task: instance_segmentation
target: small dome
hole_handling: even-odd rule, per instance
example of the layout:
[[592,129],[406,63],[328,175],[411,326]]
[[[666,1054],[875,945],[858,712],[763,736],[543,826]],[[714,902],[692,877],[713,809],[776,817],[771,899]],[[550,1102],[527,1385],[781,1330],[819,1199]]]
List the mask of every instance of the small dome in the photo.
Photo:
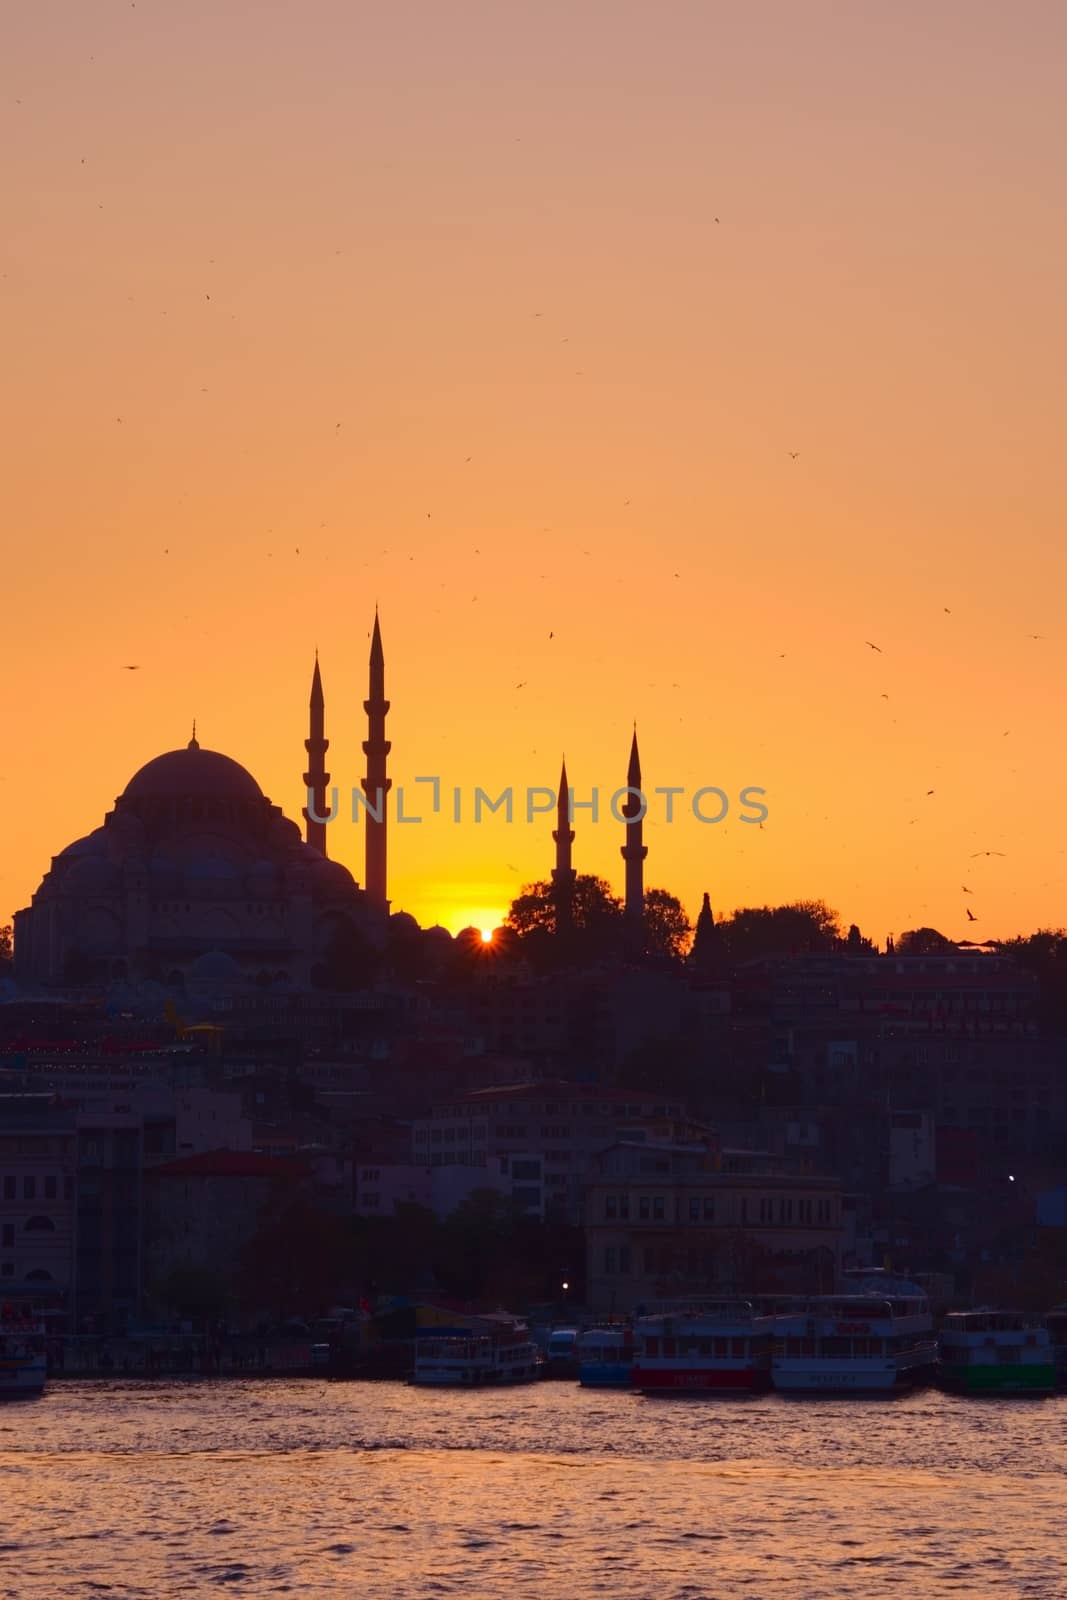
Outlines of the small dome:
[[89,856],[102,857],[106,854],[107,845],[105,828],[101,826],[86,836],[73,842],[60,852],[56,859],[62,863]]
[[232,982],[240,978],[241,972],[239,965],[232,957],[218,950],[206,952],[195,960],[190,967],[188,976],[193,982]]
[[316,864],[311,867],[310,874],[313,893],[347,895],[357,888],[354,877],[342,863],[319,857]]
[[238,763],[220,752],[202,749],[194,740],[186,749],[167,752],[147,763],[128,781],[123,799],[162,798],[174,800],[187,798],[256,801],[265,798],[259,785],[249,772]]

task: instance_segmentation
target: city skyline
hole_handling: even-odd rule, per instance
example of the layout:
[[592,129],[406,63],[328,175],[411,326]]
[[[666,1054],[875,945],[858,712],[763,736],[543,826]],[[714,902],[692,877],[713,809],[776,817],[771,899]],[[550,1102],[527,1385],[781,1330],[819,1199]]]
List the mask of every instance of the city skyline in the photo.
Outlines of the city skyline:
[[[481,785],[554,784],[564,751],[577,789],[613,783],[635,718],[649,782],[765,786],[771,811],[764,829],[646,826],[647,881],[673,890],[693,917],[707,888],[716,910],[819,896],[874,937],[928,923],[955,937],[1010,935],[1064,922],[1066,764],[1054,738],[1066,659],[1058,602],[1067,572],[1058,417],[1067,208],[1055,136],[1067,18],[1037,5],[1024,31],[995,5],[878,14],[767,4],[757,14],[680,4],[659,29],[636,7],[543,8],[536,34],[473,2],[440,17],[402,8],[374,18],[335,2],[257,17],[253,50],[241,14],[194,1],[166,31],[154,6],[79,8],[58,34],[41,11],[14,20],[0,124],[16,159],[0,293],[8,324],[7,648],[0,923],[28,901],[55,851],[92,825],[143,762],[184,743],[194,714],[205,744],[244,763],[291,818],[300,819],[308,666],[318,646],[327,683],[331,763],[358,782],[368,621],[379,603],[390,646],[392,771]],[[391,828],[390,899],[428,924],[479,921],[552,866],[549,820],[495,837],[484,828]],[[616,828],[580,823],[574,862],[622,887]],[[362,882],[362,841],[331,844]]]

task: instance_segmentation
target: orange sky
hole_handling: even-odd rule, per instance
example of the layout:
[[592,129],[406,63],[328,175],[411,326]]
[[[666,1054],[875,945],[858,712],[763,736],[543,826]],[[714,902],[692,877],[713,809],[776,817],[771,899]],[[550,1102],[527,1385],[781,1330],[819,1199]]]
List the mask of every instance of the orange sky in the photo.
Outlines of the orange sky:
[[[6,171],[0,298],[4,332],[3,726],[0,921],[28,900],[54,852],[98,823],[139,764],[190,735],[243,761],[291,816],[300,815],[310,663],[321,650],[333,777],[347,792],[361,775],[366,655],[374,602],[382,607],[395,782],[434,773],[465,791],[554,783],[562,750],[578,793],[620,785],[636,716],[647,784],[767,788],[765,829],[649,816],[647,882],[674,889],[693,914],[706,887],[716,908],[818,895],[876,937],[926,922],[954,935],[1000,935],[1065,921],[1063,682],[1067,196],[1062,157],[1062,80],[1067,14],[1060,5],[758,3],[397,3],[39,0],[8,19],[0,121]],[[392,904],[454,928],[496,919],[520,884],[551,867],[550,821],[454,825],[446,816],[391,832]],[[619,826],[578,819],[574,864],[622,883]],[[360,832],[337,823],[330,849],[363,877]]]

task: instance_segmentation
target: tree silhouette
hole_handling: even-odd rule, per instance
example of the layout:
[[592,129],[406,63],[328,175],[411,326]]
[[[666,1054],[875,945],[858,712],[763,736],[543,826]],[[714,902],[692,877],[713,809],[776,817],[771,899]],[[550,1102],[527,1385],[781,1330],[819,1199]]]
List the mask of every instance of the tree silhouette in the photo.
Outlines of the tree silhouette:
[[13,963],[13,931],[11,925],[0,926],[0,976],[4,976],[5,968]]
[[666,890],[653,888],[646,891],[644,899],[646,947],[649,954],[664,957],[673,961],[680,961],[688,949],[692,931],[692,926],[679,900]]
[[908,956],[941,955],[956,952],[957,944],[935,929],[927,927],[903,932],[895,943],[895,954]]
[[591,874],[579,874],[575,880],[572,893],[572,927],[561,934],[558,929],[556,899],[552,884],[543,880],[528,884],[513,902],[504,923],[517,935],[520,949],[534,964],[542,967],[595,961],[617,954],[621,947],[623,924],[623,904],[612,892],[606,880]]
[[843,940],[837,913],[820,900],[807,900],[776,907],[740,908],[715,926],[717,939],[729,960],[735,963],[763,958],[829,952],[838,948]]

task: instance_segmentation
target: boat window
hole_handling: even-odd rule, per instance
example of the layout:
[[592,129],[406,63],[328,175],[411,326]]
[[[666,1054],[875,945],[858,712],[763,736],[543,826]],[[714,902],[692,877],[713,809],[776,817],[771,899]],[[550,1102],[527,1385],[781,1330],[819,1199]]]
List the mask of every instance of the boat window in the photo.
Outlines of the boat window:
[[659,1340],[658,1336],[646,1336],[644,1343],[645,1355],[652,1357],[656,1357],[659,1353]]
[[744,1357],[747,1352],[747,1342],[745,1338],[741,1337],[736,1337],[732,1339],[732,1355],[735,1357]]
[[728,1355],[729,1341],[723,1337],[716,1337],[714,1341],[715,1349],[715,1356],[722,1357]]
[[663,1354],[667,1357],[673,1357],[676,1353],[676,1341],[672,1338],[665,1338],[663,1342]]

